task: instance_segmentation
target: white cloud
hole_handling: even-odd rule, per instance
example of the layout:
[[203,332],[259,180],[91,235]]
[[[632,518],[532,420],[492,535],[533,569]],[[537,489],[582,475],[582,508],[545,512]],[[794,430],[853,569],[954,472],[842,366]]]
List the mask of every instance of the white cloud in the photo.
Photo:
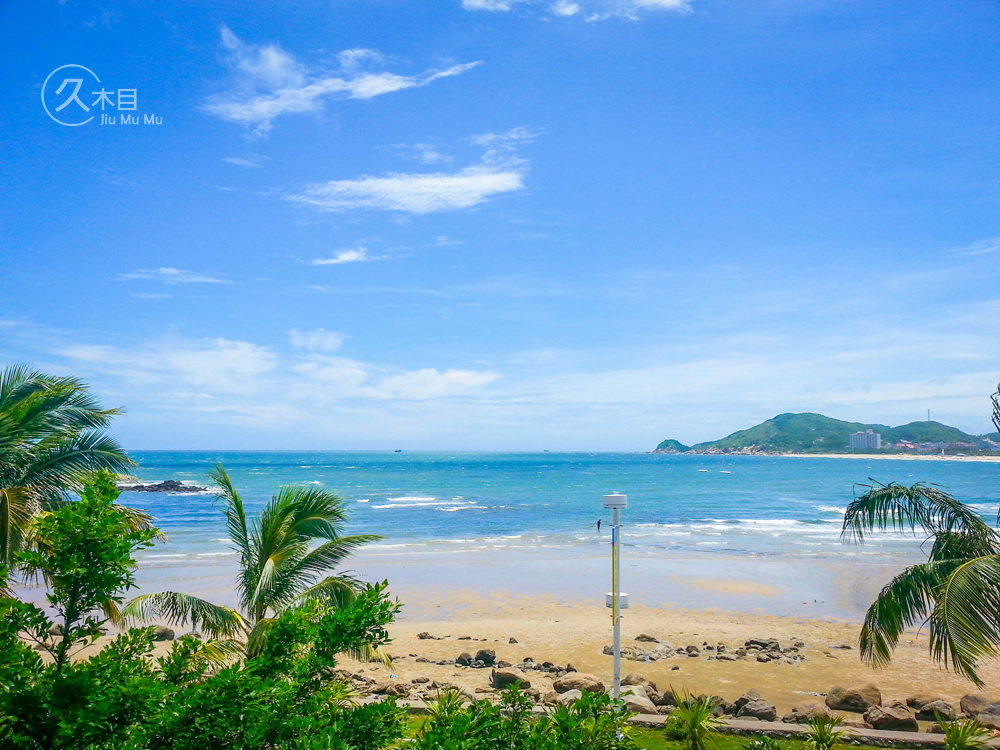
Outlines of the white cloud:
[[340,70],[335,73],[312,73],[289,54],[275,45],[255,46],[242,42],[225,26],[222,30],[223,45],[229,52],[228,62],[235,75],[234,90],[211,98],[203,104],[203,109],[218,118],[252,127],[255,134],[262,135],[271,129],[273,120],[282,114],[313,112],[321,109],[326,99],[333,97],[363,100],[406,89],[421,87],[442,78],[458,75],[480,65],[481,61],[455,65],[442,70],[430,69],[416,75],[407,76],[381,71],[366,70],[365,65],[384,63],[382,55],[375,51],[363,49],[347,50],[338,55]]
[[395,144],[392,148],[405,157],[413,159],[425,164],[450,163],[454,158],[441,152],[439,147],[430,143],[417,143],[412,145],[404,144]]
[[257,160],[241,157],[228,157],[223,159],[223,161],[239,166],[247,168],[259,168],[262,166]]
[[410,400],[421,400],[467,394],[477,391],[483,386],[500,379],[499,373],[450,369],[442,373],[433,367],[384,378],[379,388],[387,398],[398,398]]
[[299,193],[286,196],[288,200],[310,206],[318,210],[335,212],[356,209],[391,210],[419,214],[470,207],[481,203],[493,195],[518,190],[523,187],[522,176],[518,171],[477,166],[467,168],[455,173],[411,174],[391,173],[383,177],[363,176],[353,180],[337,180],[309,186]]
[[392,173],[382,176],[365,175],[354,179],[311,184],[296,193],[286,195],[285,199],[327,212],[340,212],[359,209],[390,210],[418,214],[472,207],[495,195],[522,189],[525,160],[514,155],[517,147],[534,139],[537,135],[522,126],[503,133],[489,133],[472,137],[471,142],[486,149],[479,163],[452,173],[439,172],[426,174]]
[[511,10],[512,7],[519,2],[525,2],[525,0],[462,0],[462,7],[468,10],[503,12]]
[[230,281],[189,271],[166,267],[154,269],[140,269],[136,271],[118,275],[119,280],[155,280],[170,284],[193,283],[231,283]]
[[572,16],[580,12],[581,8],[577,3],[566,0],[560,0],[551,6],[551,11],[556,15],[567,17]]
[[320,258],[310,261],[310,265],[332,265],[355,262],[363,262],[372,260],[376,260],[376,258],[369,256],[367,248],[359,246],[360,247],[339,250],[330,258]]
[[977,241],[962,247],[956,248],[956,251],[963,255],[974,256],[987,254],[1000,251],[1000,237],[994,237]]
[[173,298],[174,295],[170,294],[160,293],[135,293],[130,296],[140,299],[166,299]]
[[289,339],[292,346],[296,349],[309,351],[332,352],[339,349],[346,337],[344,334],[323,329],[303,332],[295,330],[289,331]]
[[586,11],[586,21],[598,21],[616,17],[636,19],[638,11],[672,11],[682,13],[692,12],[691,4],[692,0],[589,0],[583,4],[568,0],[557,0],[553,3],[549,0],[462,0],[462,7],[468,10],[478,11],[506,12],[513,9],[515,5],[520,4],[539,6],[548,4],[547,10],[555,16],[570,17]]
[[255,392],[261,386],[257,378],[277,366],[277,356],[268,348],[245,342],[217,338],[192,341],[170,339],[143,344],[128,350],[108,345],[73,344],[58,349],[58,353],[78,366],[86,366],[91,369],[147,383],[160,382],[175,387],[182,384],[224,393],[247,394]]

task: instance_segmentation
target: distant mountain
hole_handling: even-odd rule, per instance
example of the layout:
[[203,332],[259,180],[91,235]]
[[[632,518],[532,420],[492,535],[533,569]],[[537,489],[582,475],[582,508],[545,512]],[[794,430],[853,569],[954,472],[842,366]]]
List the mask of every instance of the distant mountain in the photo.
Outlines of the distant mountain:
[[[677,440],[669,439],[659,444],[654,452],[667,453],[691,452],[696,453],[840,453],[863,452],[898,453],[937,453],[943,450],[947,453],[989,454],[1000,451],[1000,434],[974,436],[953,427],[932,421],[915,422],[893,428],[885,425],[847,422],[812,413],[786,413],[777,416],[751,428],[736,432],[722,439],[686,447]],[[882,450],[851,451],[849,438],[851,434],[871,429],[882,436]]]

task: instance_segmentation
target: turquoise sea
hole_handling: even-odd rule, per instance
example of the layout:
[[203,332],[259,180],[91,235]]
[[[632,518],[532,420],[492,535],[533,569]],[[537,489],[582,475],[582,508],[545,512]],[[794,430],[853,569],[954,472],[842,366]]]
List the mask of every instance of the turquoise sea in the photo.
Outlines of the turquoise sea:
[[[734,456],[591,453],[169,452],[138,451],[131,454],[141,464],[134,474],[143,480],[177,479],[202,484],[213,462],[223,462],[251,509],[260,507],[279,486],[292,483],[334,490],[350,500],[350,531],[378,533],[386,538],[370,551],[429,553],[468,550],[589,549],[609,539],[595,530],[597,519],[611,520],[602,507],[603,494],[618,491],[628,494],[624,544],[651,556],[706,555],[732,559],[790,557],[833,559],[875,556],[902,561],[919,553],[918,540],[893,534],[876,536],[862,548],[840,541],[842,513],[857,485],[868,480],[936,483],[994,520],[1000,505],[1000,463]],[[170,541],[141,554],[142,566],[220,562],[232,555],[217,502],[211,494],[124,493],[122,502],[149,510]]]

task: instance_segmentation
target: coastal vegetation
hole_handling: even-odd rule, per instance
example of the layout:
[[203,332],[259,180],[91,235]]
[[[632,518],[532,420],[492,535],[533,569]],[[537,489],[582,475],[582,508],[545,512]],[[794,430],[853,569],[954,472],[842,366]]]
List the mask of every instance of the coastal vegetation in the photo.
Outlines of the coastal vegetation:
[[320,601],[336,607],[350,603],[365,586],[347,573],[324,575],[342,563],[358,547],[381,538],[377,535],[344,535],[347,518],[346,502],[339,495],[322,489],[293,486],[282,487],[255,518],[248,519],[244,502],[223,466],[217,464],[209,477],[219,490],[229,536],[241,558],[236,583],[241,612],[179,592],[167,591],[142,595],[130,601],[121,611],[120,618],[125,622],[164,620],[172,624],[190,624],[213,637],[221,638],[244,635],[250,654],[259,652],[269,629],[273,627],[280,613]]
[[[861,543],[873,530],[921,533],[929,550],[927,562],[909,567],[893,578],[882,590],[867,612],[860,636],[861,658],[874,667],[887,666],[905,628],[926,622],[929,628],[929,648],[932,659],[979,685],[984,684],[977,671],[982,660],[1000,655],[1000,533],[982,519],[978,512],[937,487],[919,482],[909,486],[896,483],[881,484],[872,480],[863,493],[848,505],[843,524],[843,537]],[[1000,387],[993,397],[993,421],[1000,431]]]
[[746,430],[738,431],[718,440],[687,446],[674,439],[665,440],[656,447],[655,452],[668,453],[801,453],[805,454],[850,453],[850,434],[871,430],[881,435],[883,447],[879,451],[864,449],[869,452],[934,452],[995,453],[1000,451],[1000,434],[995,433],[978,436],[968,434],[956,428],[933,421],[920,421],[894,427],[884,425],[847,422],[812,413],[784,413]]
[[[11,365],[0,371],[0,564],[11,567],[17,554],[29,543],[28,528],[41,512],[57,507],[73,493],[79,493],[94,471],[126,472],[135,465],[106,430],[113,417],[121,412],[117,409],[103,409],[81,381],[72,377],[55,377],[18,365]],[[125,510],[130,526],[134,530],[150,529],[150,519],[142,513]]]

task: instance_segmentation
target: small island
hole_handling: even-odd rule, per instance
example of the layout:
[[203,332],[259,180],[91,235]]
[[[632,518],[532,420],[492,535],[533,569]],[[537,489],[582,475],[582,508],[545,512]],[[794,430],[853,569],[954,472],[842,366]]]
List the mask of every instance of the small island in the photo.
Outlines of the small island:
[[896,427],[848,422],[813,413],[784,413],[748,429],[735,432],[719,440],[688,446],[674,439],[663,440],[653,453],[734,454],[767,455],[812,454],[959,455],[1000,456],[1000,432],[976,436],[934,421],[919,421]]

